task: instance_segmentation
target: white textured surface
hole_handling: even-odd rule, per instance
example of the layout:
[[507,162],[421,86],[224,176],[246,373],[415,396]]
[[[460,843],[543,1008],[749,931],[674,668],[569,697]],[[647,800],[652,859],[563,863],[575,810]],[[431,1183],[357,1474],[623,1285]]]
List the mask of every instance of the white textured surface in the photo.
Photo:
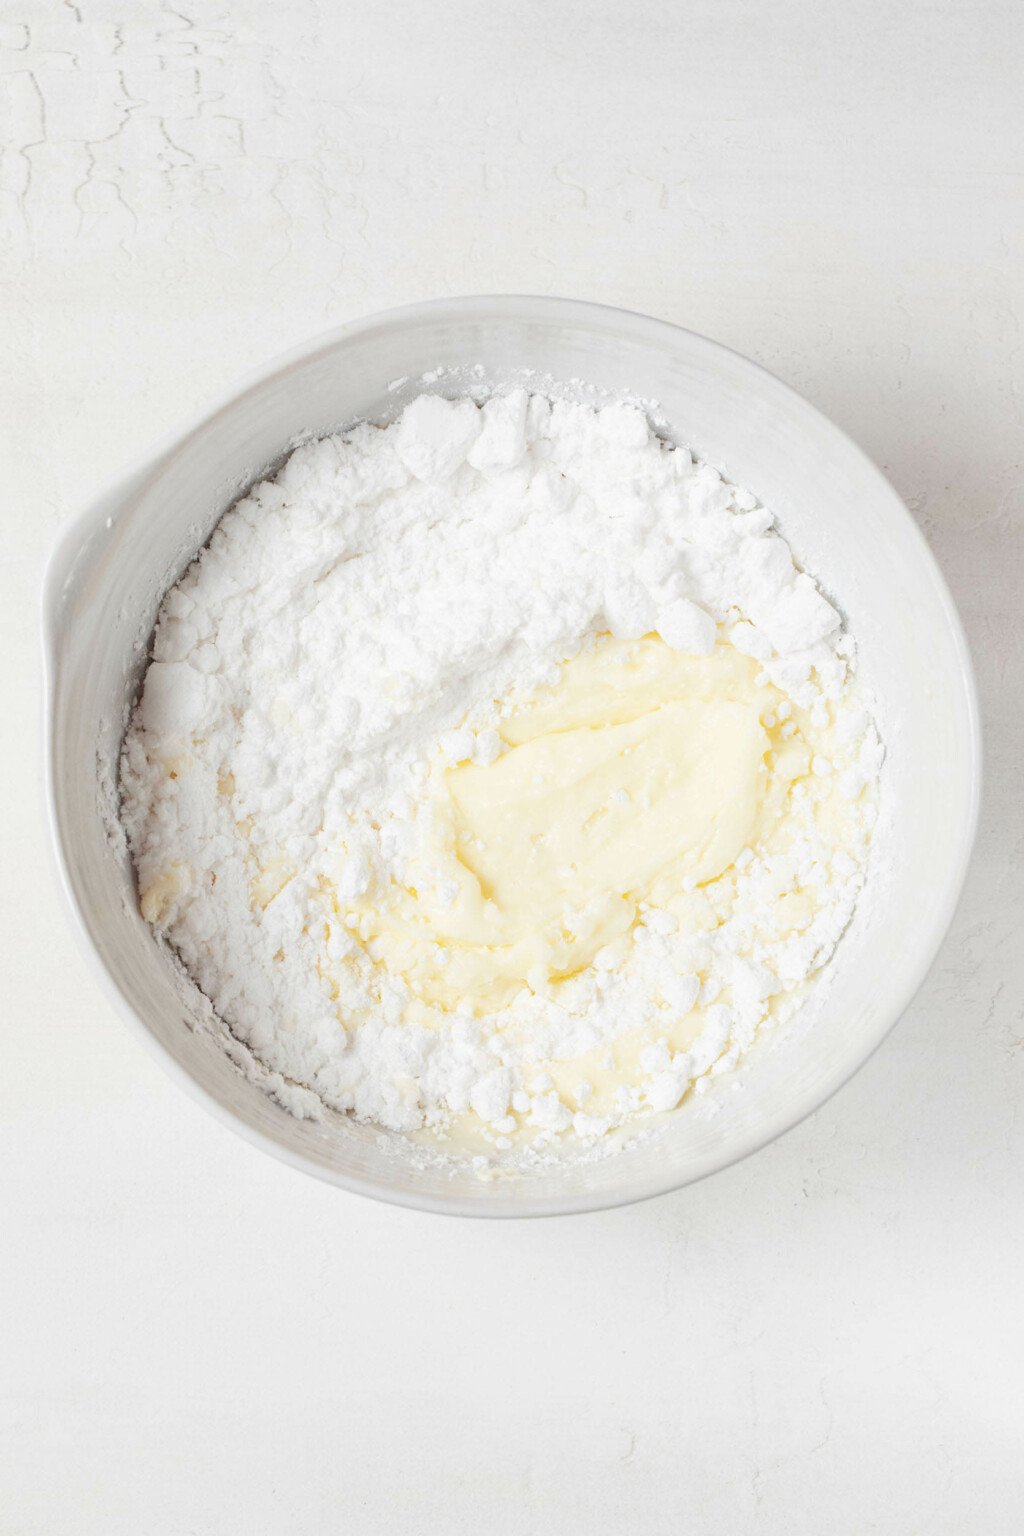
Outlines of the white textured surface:
[[[11,1],[2,21],[0,426],[6,475],[0,623],[7,669],[1,919],[6,966],[0,1110],[0,1532],[21,1536],[418,1530],[758,1533],[1002,1533],[1020,1529],[1022,1138],[1017,1115],[1024,1078],[1020,588],[1024,489],[1020,459],[1024,238],[1017,69],[1024,32],[1017,3],[697,4],[613,3],[203,3]],[[301,1178],[233,1139],[167,1083],[102,1003],[59,913],[45,856],[38,797],[35,597],[44,552],[63,517],[136,452],[274,350],[345,317],[437,292],[558,291],[653,311],[734,345],[791,381],[861,441],[907,498],[938,553],[974,643],[987,725],[988,781],[979,848],[958,918],[928,985],[891,1039],[851,1086],[783,1142],[702,1186],[633,1210],[543,1224],[482,1226],[376,1207]]]

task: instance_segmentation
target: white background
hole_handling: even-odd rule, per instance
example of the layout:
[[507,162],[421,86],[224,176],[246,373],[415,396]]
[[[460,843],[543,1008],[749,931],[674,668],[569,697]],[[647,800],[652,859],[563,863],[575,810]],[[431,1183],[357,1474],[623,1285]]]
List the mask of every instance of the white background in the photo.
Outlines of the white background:
[[[0,1143],[0,1529],[4,1536],[252,1536],[267,1532],[706,1533],[710,1536],[1013,1533],[1022,1528],[1022,984],[1022,353],[1022,12],[1017,0],[775,0],[774,4],[448,0],[7,0],[1,30],[4,102],[0,119],[3,733]],[[61,522],[108,477],[249,368],[321,328],[399,301],[471,291],[537,291],[604,300],[685,323],[759,360],[809,396],[883,465],[927,533],[957,597],[975,650],[987,727],[987,793],[978,851],[958,917],[927,986],[889,1041],[850,1087],[781,1143],[704,1185],[632,1210],[544,1223],[487,1225],[419,1215],[350,1198],[277,1165],[220,1128],[169,1084],[113,1017],[72,944],[50,883],[39,802],[36,594],[44,555]]]

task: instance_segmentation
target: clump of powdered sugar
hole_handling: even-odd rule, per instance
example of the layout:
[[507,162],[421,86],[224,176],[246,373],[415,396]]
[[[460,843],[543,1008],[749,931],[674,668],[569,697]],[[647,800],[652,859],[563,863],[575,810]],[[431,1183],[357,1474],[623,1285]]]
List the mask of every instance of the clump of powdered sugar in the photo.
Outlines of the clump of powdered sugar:
[[[593,1139],[641,1110],[665,1111],[747,1050],[779,989],[794,991],[828,959],[854,908],[864,869],[820,846],[808,812],[786,854],[738,863],[734,905],[697,939],[680,933],[665,913],[642,913],[627,960],[604,957],[552,997],[527,991],[512,1008],[480,1017],[459,1009],[428,1028],[403,1018],[408,994],[339,925],[324,939],[317,901],[325,878],[347,899],[401,876],[429,751],[487,764],[499,751],[491,702],[553,682],[559,665],[599,630],[630,640],[656,631],[671,647],[707,655],[720,632],[759,663],[764,677],[813,718],[844,696],[853,647],[836,610],[794,561],[769,512],[706,465],[654,437],[642,412],[626,404],[594,409],[515,390],[483,404],[420,395],[389,429],[366,426],[297,448],[274,479],[257,484],[228,514],[161,608],[143,692],[126,739],[121,766],[122,810],[146,914],[235,1034],[278,1081],[304,1085],[327,1105],[400,1132],[439,1127],[472,1109],[502,1148],[521,1115],[542,1144],[571,1130]],[[591,1114],[585,1080],[568,1103],[535,1064],[598,1050],[647,1019],[653,995],[677,1009],[693,1005],[700,987],[705,1030],[686,1054],[653,1042],[611,1113]],[[827,893],[810,928],[768,952],[754,935],[759,904],[802,882]],[[882,753],[870,720],[850,714],[842,789],[852,801],[877,777]]]

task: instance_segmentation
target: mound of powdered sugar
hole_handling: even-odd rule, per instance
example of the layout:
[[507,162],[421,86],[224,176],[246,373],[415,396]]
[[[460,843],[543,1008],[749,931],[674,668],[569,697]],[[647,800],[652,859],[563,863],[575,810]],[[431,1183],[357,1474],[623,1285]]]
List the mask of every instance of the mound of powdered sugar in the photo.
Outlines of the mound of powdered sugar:
[[[738,880],[734,910],[696,945],[656,912],[644,914],[628,965],[578,975],[557,998],[526,993],[510,1007],[479,1017],[469,1007],[419,1025],[405,1020],[406,992],[340,925],[325,937],[323,889],[354,897],[402,876],[431,755],[488,764],[498,752],[496,703],[554,681],[559,665],[599,631],[629,640],[655,632],[677,650],[706,655],[725,636],[798,708],[823,721],[846,694],[853,646],[838,613],[802,571],[757,499],[653,436],[642,412],[623,404],[596,410],[514,391],[484,404],[420,396],[389,429],[367,426],[296,449],[275,479],[258,484],[228,514],[161,608],[143,693],[126,739],[121,768],[122,809],[145,913],[234,1032],[274,1074],[310,1087],[325,1104],[400,1131],[444,1126],[471,1107],[501,1143],[519,1113],[544,1136],[596,1136],[640,1109],[667,1110],[703,1075],[732,1064],[750,1043],[779,991],[793,992],[830,956],[863,883],[862,863],[832,858],[807,819],[782,863],[751,859]],[[684,1058],[655,1043],[613,1113],[598,1117],[558,1095],[535,1063],[589,1052],[644,1022],[653,988],[689,1007],[700,986],[706,1029]],[[824,891],[812,928],[768,951],[755,935],[758,900],[790,879]],[[847,708],[840,790],[852,801],[878,773],[882,752],[867,715]]]

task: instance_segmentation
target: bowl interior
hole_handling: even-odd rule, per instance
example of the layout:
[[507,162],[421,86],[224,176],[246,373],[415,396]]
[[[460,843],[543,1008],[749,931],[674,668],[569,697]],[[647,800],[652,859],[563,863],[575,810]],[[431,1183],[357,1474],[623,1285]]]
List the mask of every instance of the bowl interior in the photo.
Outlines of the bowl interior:
[[[535,1214],[596,1207],[641,1197],[691,1181],[751,1151],[817,1106],[865,1060],[920,985],[952,914],[972,840],[977,796],[977,726],[970,666],[952,603],[923,541],[898,498],[871,463],[814,409],[756,366],[700,337],[640,316],[555,299],[445,300],[350,326],[273,368],[95,507],[66,536],[50,570],[46,600],[49,699],[48,760],[52,811],[63,880],[79,925],[126,1014],[140,1024],[172,1070],[230,1123],[280,1156],[349,1188],[428,1208],[480,1214]],[[831,968],[831,982],[798,1026],[759,1049],[694,1112],[681,1112],[666,1131],[610,1157],[523,1177],[483,1181],[472,1171],[405,1157],[376,1133],[339,1121],[298,1121],[236,1067],[199,994],[176,973],[137,912],[131,868],[115,830],[116,757],[159,601],[234,499],[300,435],[325,433],[361,417],[386,421],[423,387],[449,394],[523,378],[536,387],[582,378],[595,389],[652,401],[670,433],[772,507],[796,555],[844,612],[859,643],[862,681],[875,693],[887,751],[885,803],[869,893]],[[420,378],[441,366],[457,369],[425,385]]]

